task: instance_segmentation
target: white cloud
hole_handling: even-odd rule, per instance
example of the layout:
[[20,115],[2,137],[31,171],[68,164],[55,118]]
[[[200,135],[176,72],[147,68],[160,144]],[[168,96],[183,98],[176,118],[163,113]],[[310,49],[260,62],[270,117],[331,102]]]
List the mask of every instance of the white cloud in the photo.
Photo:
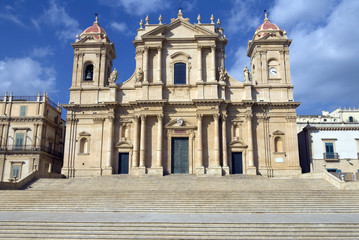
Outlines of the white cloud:
[[167,9],[170,5],[170,1],[162,0],[145,0],[147,1],[139,0],[100,0],[101,3],[110,6],[123,7],[126,12],[130,15],[134,15],[139,16],[153,12],[158,12],[156,11]]
[[58,38],[62,40],[74,40],[76,36],[81,33],[81,29],[79,28],[79,24],[77,20],[71,17],[64,7],[59,4],[56,0],[51,0],[49,8],[45,10],[43,14],[37,19],[31,19],[31,20],[35,27],[39,30],[40,28],[40,23],[48,25],[55,28],[55,32]]
[[243,70],[245,66],[249,66],[247,67],[250,68],[250,60],[247,56],[247,48],[242,46],[236,50],[236,51],[233,58],[235,59],[234,63],[227,69],[230,75],[235,79],[239,81],[244,81],[243,76]]
[[[359,31],[357,31],[357,13],[359,10],[359,1],[342,1],[334,9],[332,3],[325,6],[318,4],[317,6],[317,1],[312,1],[310,5],[306,5],[308,13],[312,11],[313,4],[318,8],[323,7],[322,12],[326,12],[331,11],[329,15],[321,20],[320,24],[310,26],[309,30],[297,25],[301,24],[300,19],[304,19],[311,14],[307,14],[303,6],[299,7],[297,12],[289,5],[282,4],[284,1],[278,1],[281,5],[277,5],[275,8],[281,7],[281,11],[278,10],[278,15],[282,12],[287,12],[287,6],[290,12],[286,18],[282,17],[281,21],[290,23],[290,16],[295,16],[297,23],[292,25],[292,30],[288,29],[288,36],[294,40],[290,49],[291,65],[291,76],[295,87],[294,91],[296,100],[303,102],[301,108],[305,111],[311,111],[314,107],[318,112],[323,105],[327,106],[350,106],[359,102],[359,93],[357,95],[359,70],[358,64],[359,60],[358,52],[359,48],[357,41],[359,37]],[[278,16],[274,15],[273,19],[281,18]],[[314,23],[320,20],[313,20]]]
[[39,57],[41,58],[52,55],[54,54],[54,50],[49,46],[45,46],[47,47],[34,47],[32,50],[31,55],[35,57]]
[[111,22],[111,25],[110,26],[114,29],[119,32],[123,32],[123,33],[127,32],[128,29],[126,24],[121,22],[122,23],[116,22]]
[[36,61],[29,57],[22,58],[6,58],[0,61],[0,88],[3,93],[2,94],[6,91],[10,92],[14,92],[15,95],[20,95],[29,96],[36,95],[39,91],[56,92],[55,87],[55,70],[52,68],[44,67],[40,62]]
[[8,12],[9,13],[4,13],[0,14],[0,19],[7,21],[8,21],[12,22],[21,27],[25,27],[26,25],[21,21],[19,17],[12,13]]
[[250,15],[250,10],[254,8],[255,4],[259,4],[254,0],[235,0],[232,6],[227,19],[225,19],[224,23],[226,31],[229,34],[234,34],[240,31],[243,32],[253,31],[253,29],[256,29],[261,21],[259,18],[263,16],[258,16]]

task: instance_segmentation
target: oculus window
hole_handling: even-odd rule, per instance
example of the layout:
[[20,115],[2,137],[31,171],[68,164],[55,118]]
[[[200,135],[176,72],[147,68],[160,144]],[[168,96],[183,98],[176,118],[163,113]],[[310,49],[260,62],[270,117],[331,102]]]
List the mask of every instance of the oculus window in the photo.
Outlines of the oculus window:
[[186,84],[186,64],[184,63],[178,63],[174,64],[174,84]]

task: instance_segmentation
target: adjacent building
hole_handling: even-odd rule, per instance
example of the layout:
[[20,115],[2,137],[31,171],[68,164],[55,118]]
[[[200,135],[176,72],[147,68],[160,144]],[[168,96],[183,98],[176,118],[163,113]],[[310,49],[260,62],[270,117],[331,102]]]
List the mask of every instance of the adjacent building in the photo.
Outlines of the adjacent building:
[[0,180],[5,182],[23,179],[34,171],[60,173],[63,162],[63,154],[65,130],[65,122],[61,118],[61,107],[50,101],[46,93],[41,96],[40,93],[36,96],[18,96],[8,95],[3,96],[0,102]]
[[226,72],[225,57],[227,41],[220,20],[215,21],[213,15],[207,22],[198,16],[196,23],[191,23],[180,10],[168,25],[162,22],[162,17],[155,23],[151,23],[148,17],[142,22],[133,41],[136,65],[133,75],[117,84],[117,68],[113,69],[112,61],[116,58],[115,46],[99,23],[98,19],[77,38],[76,42],[72,44],[74,51],[73,73],[69,104],[63,105],[67,110],[67,122],[63,172],[67,177],[121,174],[143,175],[192,174],[198,175],[257,174],[267,176],[293,176],[301,173],[296,130],[296,109],[300,103],[293,101],[293,87],[290,76],[289,49],[292,40],[288,39],[285,31],[269,21],[267,14],[263,23],[254,32],[253,40],[249,41],[247,55],[251,59],[250,71],[246,66],[243,71],[243,79],[235,80]]
[[298,130],[298,137],[300,156],[301,166],[304,172],[315,172],[322,171],[323,168],[331,172],[346,172],[348,173],[359,172],[359,108],[339,108],[332,112],[323,111],[321,115],[304,115],[298,116],[297,122]]

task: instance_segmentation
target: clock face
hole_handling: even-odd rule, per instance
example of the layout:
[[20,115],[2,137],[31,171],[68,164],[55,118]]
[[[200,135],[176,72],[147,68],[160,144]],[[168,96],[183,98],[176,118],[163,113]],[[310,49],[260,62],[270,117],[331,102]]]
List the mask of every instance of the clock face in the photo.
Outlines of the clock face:
[[269,71],[270,74],[273,75],[277,75],[277,69],[275,68],[270,68]]

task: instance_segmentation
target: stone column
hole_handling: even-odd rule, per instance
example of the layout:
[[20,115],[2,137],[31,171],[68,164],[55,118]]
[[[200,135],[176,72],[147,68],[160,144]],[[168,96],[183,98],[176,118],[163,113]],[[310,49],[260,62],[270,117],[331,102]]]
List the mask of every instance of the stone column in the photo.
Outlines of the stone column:
[[2,144],[3,140],[3,133],[4,125],[2,124],[0,124],[0,147],[1,149],[3,142]]
[[199,46],[197,47],[198,53],[198,81],[201,82],[202,80],[202,50],[201,46]]
[[113,146],[113,126],[114,116],[109,116],[108,119],[108,127],[109,131],[108,142],[108,150],[107,154],[106,169],[111,169],[111,172],[108,174],[112,174],[112,164]]
[[202,137],[202,122],[203,116],[202,114],[198,114],[197,117],[197,159],[196,174],[198,175],[202,175],[204,174],[203,157],[203,153],[202,144],[203,146]]
[[162,53],[161,55],[162,51],[162,47],[159,47],[157,48],[158,52],[158,59],[157,74],[158,82],[162,82],[161,73],[161,60],[162,56],[161,58]]
[[145,140],[146,136],[145,135],[146,129],[146,125],[145,120],[146,122],[146,117],[145,115],[141,115],[141,125],[140,142],[140,163],[139,167],[145,167]]
[[216,53],[215,55],[216,51],[216,46],[214,45],[211,46],[212,58],[212,76],[211,81],[215,82],[216,80]]
[[253,152],[253,144],[252,127],[252,119],[253,115],[252,114],[248,114],[250,115],[247,115],[247,119],[248,139],[248,167],[247,174],[256,175],[256,169],[254,165]]
[[214,140],[214,158],[212,162],[211,161],[207,170],[207,174],[210,175],[222,176],[222,168],[220,165],[220,153],[219,134],[219,114],[215,114],[213,115],[214,121],[214,137],[213,142]]
[[214,132],[215,136],[214,137],[214,166],[216,167],[220,166],[220,157],[219,134],[219,115],[217,114],[215,114],[213,115],[214,119]]
[[41,148],[42,146],[42,133],[44,126],[43,124],[39,124],[38,127],[38,133],[37,138],[38,138],[36,142],[37,142],[36,148]]
[[137,116],[135,116],[133,121],[134,123],[134,132],[133,149],[133,154],[132,163],[132,167],[138,167],[138,129],[139,117]]
[[158,120],[158,128],[157,145],[157,158],[156,167],[162,167],[162,144],[163,138],[162,140],[163,132],[163,115],[159,115],[157,116]]
[[144,79],[144,83],[147,83],[148,81],[148,58],[149,48],[147,47],[145,47],[143,62],[143,71],[144,77],[143,75]]
[[228,168],[228,161],[227,144],[227,128],[226,124],[227,116],[223,114],[222,117],[222,138],[223,156],[223,166],[224,168]]

